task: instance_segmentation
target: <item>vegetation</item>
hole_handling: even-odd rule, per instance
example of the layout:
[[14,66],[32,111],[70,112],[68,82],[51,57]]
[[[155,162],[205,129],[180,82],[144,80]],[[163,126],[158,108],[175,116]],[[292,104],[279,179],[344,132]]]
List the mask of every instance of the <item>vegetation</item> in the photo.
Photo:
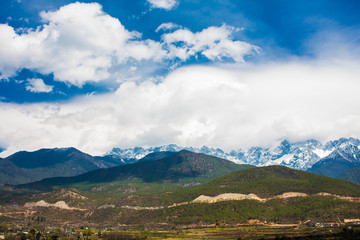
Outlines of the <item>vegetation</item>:
[[168,196],[171,199],[176,202],[181,202],[190,201],[201,195],[214,196],[224,193],[237,193],[248,194],[252,193],[264,198],[271,197],[282,194],[286,192],[300,192],[308,194],[314,194],[323,192],[347,196],[360,197],[360,189],[359,185],[345,181],[296,170],[281,166],[270,166],[268,167],[263,167],[251,168],[237,171],[222,177],[220,177],[211,182],[187,189],[181,189]]
[[24,151],[18,152],[4,159],[0,159],[0,184],[19,184],[37,181],[45,178],[57,176],[73,176],[104,167],[116,166],[115,160],[108,158],[95,158],[74,148],[62,148],[58,149],[43,149],[33,152],[28,152]]
[[265,223],[295,223],[304,222],[308,220],[319,222],[338,222],[338,218],[357,218],[360,213],[360,204],[341,200],[336,200],[330,197],[311,196],[311,197],[284,199],[276,199],[265,202],[261,202],[254,200],[248,200],[221,202],[210,204],[204,204],[196,203],[167,209],[163,212],[164,216],[171,216],[168,220],[178,224],[188,224],[202,222],[206,224],[220,223],[225,224],[247,223],[251,219],[257,219]]
[[341,179],[353,182],[359,184],[360,184],[360,167],[355,167],[357,168],[354,168],[346,170],[339,175],[338,178]]
[[237,227],[225,227],[221,228],[217,227],[191,228],[164,231],[142,230],[129,230],[125,231],[117,230],[107,230],[92,228],[74,228],[70,229],[62,228],[46,228],[39,230],[36,228],[10,227],[5,233],[6,239],[82,239],[90,239],[135,240],[148,239],[211,239],[215,240],[232,239],[359,239],[360,235],[358,226],[333,227],[320,227],[316,228],[304,226],[274,226],[270,227],[266,226],[239,226]]
[[[0,207],[1,216],[0,224],[11,224],[20,222],[25,226],[41,225],[45,227],[59,227],[77,228],[81,226],[91,228],[113,228],[117,226],[119,230],[132,230],[161,229],[165,230],[201,227],[226,227],[244,224],[298,224],[308,222],[313,224],[330,222],[339,224],[346,218],[358,218],[360,214],[360,203],[328,197],[313,195],[322,192],[345,196],[360,197],[360,189],[359,185],[345,181],[278,166],[255,168],[248,166],[237,165],[231,162],[202,154],[187,152],[180,152],[159,160],[147,161],[114,168],[97,170],[76,177],[47,179],[36,183],[23,185],[16,187],[6,186],[1,188]],[[255,194],[262,198],[270,198],[287,192],[303,192],[311,196],[281,199],[276,197],[263,202],[255,200],[227,201],[212,203],[190,203],[200,195],[214,196],[225,193]],[[67,210],[54,207],[24,206],[26,202],[35,202],[43,200],[53,204],[58,201],[64,201],[70,206],[79,209]],[[135,239],[141,239],[146,236],[126,232],[123,236]],[[90,233],[84,231],[81,236],[95,237],[94,230]],[[103,233],[103,238],[120,238],[120,235],[107,235]],[[174,207],[173,203],[183,203]]]
[[25,188],[38,189],[46,191],[61,187],[75,187],[86,190],[98,187],[105,187],[109,184],[112,186],[116,185],[121,186],[124,182],[131,183],[140,179],[142,183],[152,183],[159,184],[168,183],[184,185],[192,183],[204,183],[237,170],[252,167],[249,165],[239,165],[230,161],[199,153],[185,152],[181,152],[162,159],[154,161],[139,162],[122,166],[97,170],[73,177],[64,177],[44,179],[38,182],[28,184],[20,185],[19,188]]

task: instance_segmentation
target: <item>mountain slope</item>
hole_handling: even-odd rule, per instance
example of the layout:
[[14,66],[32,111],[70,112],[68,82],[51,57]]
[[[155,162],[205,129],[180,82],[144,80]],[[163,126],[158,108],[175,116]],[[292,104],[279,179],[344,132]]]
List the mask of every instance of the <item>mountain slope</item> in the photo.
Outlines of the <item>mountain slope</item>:
[[349,169],[355,168],[360,166],[360,152],[359,147],[350,142],[340,142],[337,147],[331,154],[314,164],[308,171],[314,173],[331,177],[337,177],[343,172]]
[[[218,222],[236,224],[240,222],[245,224],[251,219],[258,219],[264,222],[291,223],[297,223],[309,220],[316,222],[332,222],[347,218],[356,218],[360,212],[360,203],[336,198],[316,193],[328,193],[343,196],[360,197],[360,186],[353,183],[279,166],[268,166],[239,170],[198,186],[184,188],[171,192],[162,192],[164,193],[134,195],[130,198],[126,197],[119,201],[117,206],[142,206],[147,207],[166,206],[162,209],[149,211],[119,210],[115,212],[116,208],[106,215],[100,210],[96,210],[90,220],[105,219],[105,223],[118,222],[125,224],[146,224],[150,222],[164,222],[176,224],[195,224],[202,222],[209,224],[214,224]],[[272,198],[266,201],[248,200],[222,201],[210,203],[198,202],[191,202],[201,196],[217,196],[224,193],[255,194],[262,198]],[[283,198],[273,198],[275,196],[292,192],[306,193],[310,196]]]
[[181,189],[174,193],[172,197],[178,201],[190,201],[201,195],[214,196],[225,193],[235,193],[248,194],[252,193],[264,198],[271,197],[282,194],[286,192],[299,192],[311,195],[323,192],[345,196],[349,196],[360,197],[360,186],[356,184],[341,180],[318,175],[298,170],[294,170],[283,166],[269,166],[267,167],[260,167],[240,170],[218,178],[208,183],[188,189]]
[[110,162],[105,159],[97,159],[74,148],[56,148],[54,149],[41,149],[37,151],[31,152],[22,151],[0,160],[0,183],[4,184],[17,184],[36,181],[49,177],[62,176],[73,176],[97,169],[106,167],[117,166],[114,162]]
[[161,159],[167,157],[171,156],[177,153],[178,152],[165,151],[161,151],[159,152],[155,152],[151,153],[140,159],[137,161],[139,162],[152,161]]
[[222,221],[229,223],[247,222],[251,219],[258,219],[265,222],[294,223],[307,220],[323,222],[327,222],[338,221],[338,219],[357,217],[360,212],[359,208],[360,203],[341,200],[328,196],[314,195],[323,192],[344,196],[349,196],[360,197],[360,186],[356,184],[341,180],[313,174],[302,171],[294,170],[281,166],[267,166],[240,170],[214,180],[214,181],[190,188],[181,189],[163,197],[179,203],[191,201],[202,195],[211,196],[215,196],[226,193],[255,194],[262,198],[267,198],[276,196],[284,193],[295,192],[305,193],[312,196],[285,198],[276,198],[263,202],[255,200],[227,201],[222,201],[210,204],[205,203],[180,204],[176,207],[168,208],[164,215],[172,222],[185,224],[194,223],[202,221],[208,223],[212,223]]
[[357,168],[352,168],[344,171],[339,175],[338,176],[339,179],[341,179],[353,182],[359,184],[360,184],[360,167],[355,167]]
[[[251,219],[257,219],[263,222],[276,223],[290,223],[295,224],[309,220],[313,222],[333,222],[350,218],[358,218],[360,211],[360,202],[347,199],[341,199],[327,195],[314,195],[323,192],[344,196],[360,197],[360,186],[353,183],[279,166],[262,167],[245,169],[233,172],[201,185],[173,191],[166,191],[152,192],[147,194],[132,192],[126,195],[122,195],[118,184],[111,195],[107,195],[102,192],[85,192],[74,189],[58,189],[52,192],[36,194],[32,189],[17,189],[11,188],[6,194],[12,195],[8,198],[2,194],[0,198],[2,204],[11,206],[15,204],[20,205],[13,211],[28,210],[25,203],[43,200],[49,203],[54,203],[58,201],[65,201],[69,206],[84,209],[84,212],[63,210],[37,207],[36,211],[48,221],[67,222],[70,218],[73,223],[84,224],[84,220],[102,226],[115,226],[122,224],[137,226],[141,224],[148,227],[161,226],[166,222],[170,228],[185,224],[197,224],[201,222],[205,224],[228,224],[249,223]],[[99,184],[102,188],[108,184],[116,184],[117,180],[124,179],[134,185],[133,180],[139,180],[138,177],[147,178],[149,184],[166,182],[175,172],[182,176],[178,182],[182,179],[193,179],[194,172],[198,172],[198,176],[211,175],[213,168],[227,163],[223,160],[192,153],[179,153],[164,159],[134,164],[103,170],[96,170],[76,177],[59,179],[72,179],[73,187],[78,187],[82,184],[91,184],[91,182],[80,182],[75,180],[89,181],[96,182],[102,177],[111,182],[103,182]],[[213,202],[215,203],[191,202],[201,195],[214,196],[225,193],[255,194],[262,198],[270,198],[287,192],[297,192],[306,193],[311,196],[306,196],[286,198],[274,198],[261,201],[251,199]],[[171,171],[158,179],[152,179],[145,171],[150,170],[149,175],[161,170],[151,170],[151,167]],[[138,171],[131,174],[123,170],[135,166]],[[38,182],[44,184],[47,180],[49,185],[53,179],[48,179]],[[37,184],[28,184],[21,187],[35,187]],[[101,173],[110,173],[114,176],[101,175]],[[89,177],[99,177],[93,180]],[[117,175],[121,171],[123,176]],[[11,197],[11,201],[6,200]]]
[[97,161],[104,163],[106,167],[111,167],[134,163],[137,160],[133,159],[125,159],[117,155],[107,155],[103,156],[96,156],[93,158]]
[[28,182],[31,177],[25,172],[21,169],[17,167],[14,163],[8,160],[2,159],[0,159],[0,184],[18,184]]
[[90,186],[98,184],[104,185],[126,180],[126,182],[139,179],[145,183],[161,183],[166,182],[177,183],[202,182],[206,182],[234,171],[240,169],[252,167],[248,165],[239,165],[230,161],[202,154],[189,152],[179,152],[168,157],[153,161],[140,162],[117,167],[96,170],[74,177],[62,177],[45,179],[41,181],[24,185],[20,187],[32,188],[49,189],[56,187],[73,186]]
[[104,166],[100,163],[94,162],[92,156],[81,152],[74,148],[57,148],[53,149],[41,149],[33,152],[29,152],[25,151],[18,152],[6,158],[8,160],[14,163],[17,167],[29,169],[33,168],[46,167],[52,167],[59,164],[62,164],[68,161],[78,161],[80,165],[84,165],[84,163],[91,164],[88,168],[100,167]]

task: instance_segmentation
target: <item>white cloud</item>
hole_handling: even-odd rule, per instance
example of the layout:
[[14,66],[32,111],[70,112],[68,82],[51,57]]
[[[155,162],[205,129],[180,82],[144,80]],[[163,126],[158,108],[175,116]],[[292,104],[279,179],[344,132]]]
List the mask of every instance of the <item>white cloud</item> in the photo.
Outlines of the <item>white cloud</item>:
[[140,33],[126,30],[119,20],[108,15],[102,11],[101,5],[94,3],[87,4],[78,2],[61,7],[58,11],[48,12],[42,12],[41,16],[45,24],[37,29],[27,29],[23,32],[18,33],[16,29],[6,24],[0,24],[0,70],[2,78],[7,78],[15,75],[18,69],[27,68],[35,70],[45,74],[53,73],[56,80],[70,83],[81,87],[85,82],[92,81],[96,82],[110,78],[113,73],[109,70],[116,65],[125,64],[133,58],[137,61],[148,60],[161,61],[167,53],[162,50],[160,43],[151,40],[139,41]]
[[157,32],[161,31],[165,31],[181,28],[183,27],[179,25],[171,22],[167,22],[169,23],[163,23],[154,31]]
[[31,92],[38,93],[45,92],[47,93],[52,91],[54,86],[46,85],[42,79],[27,79],[27,83],[28,82],[26,86],[26,90],[30,91]]
[[[97,82],[107,80],[113,81],[118,79],[124,81],[149,77],[140,74],[149,75],[149,71],[155,72],[159,67],[163,68],[174,61],[185,61],[192,56],[200,54],[213,61],[229,57],[237,62],[243,61],[243,56],[258,52],[259,48],[247,43],[233,40],[232,33],[238,30],[230,26],[224,25],[220,27],[210,27],[198,33],[194,33],[186,29],[180,29],[174,32],[162,35],[162,41],[142,40],[139,32],[126,30],[119,20],[103,12],[101,4],[95,3],[81,3],[77,2],[62,7],[56,11],[42,12],[40,15],[45,24],[35,29],[15,29],[7,24],[0,24],[0,78],[7,78],[15,76],[20,69],[27,68],[45,74],[53,73],[55,80],[82,87],[87,82]],[[143,72],[126,72],[133,64],[148,70]],[[159,26],[158,31],[178,27],[171,23],[166,23]]]
[[152,8],[159,8],[167,10],[170,10],[177,6],[178,4],[177,0],[147,0],[150,4]]
[[92,154],[101,154],[116,146],[121,147],[130,147],[138,145],[156,145],[175,143],[185,146],[199,146],[206,145],[223,148],[227,150],[256,145],[267,146],[282,137],[286,137],[293,141],[315,138],[322,140],[334,139],[341,137],[360,136],[360,108],[356,107],[360,105],[358,76],[360,76],[359,61],[339,61],[335,62],[319,61],[308,62],[304,61],[294,61],[287,63],[277,63],[261,66],[233,64],[219,67],[203,66],[180,68],[174,71],[158,84],[148,81],[137,84],[133,82],[124,82],[116,92],[103,95],[85,96],[68,102],[55,104],[45,103],[22,105],[18,104],[0,103],[0,140],[7,148],[2,156],[21,150],[33,150],[43,147],[58,147],[73,146]]
[[171,58],[179,58],[184,61],[193,56],[200,54],[213,61],[216,60],[221,60],[225,58],[230,58],[237,62],[244,62],[244,56],[258,53],[262,50],[258,47],[242,41],[235,41],[231,38],[233,33],[239,30],[231,26],[224,25],[220,27],[210,27],[201,31],[201,32],[194,33],[187,29],[179,29],[174,32],[165,34],[162,37],[163,44],[168,51]]

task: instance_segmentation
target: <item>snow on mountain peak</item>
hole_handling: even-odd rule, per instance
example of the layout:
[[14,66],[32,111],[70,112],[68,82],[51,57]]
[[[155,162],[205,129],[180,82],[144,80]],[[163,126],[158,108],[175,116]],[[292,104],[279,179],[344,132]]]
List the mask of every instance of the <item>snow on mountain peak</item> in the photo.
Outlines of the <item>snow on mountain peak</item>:
[[243,150],[233,150],[229,152],[225,152],[221,149],[204,146],[200,148],[186,147],[182,147],[175,144],[166,145],[159,147],[154,147],[148,148],[138,147],[126,149],[115,148],[105,155],[117,155],[123,158],[134,159],[140,159],[152,152],[167,151],[178,152],[182,150],[186,150],[194,152],[201,153],[227,159],[239,164],[249,164],[257,166],[280,165],[286,166],[294,169],[305,170],[309,169],[313,165],[321,159],[335,153],[335,152],[353,159],[360,160],[360,140],[353,138],[341,138],[338,140],[330,141],[324,144],[315,139],[311,139],[306,141],[291,143],[285,139],[280,142],[277,146],[270,148],[253,147]]

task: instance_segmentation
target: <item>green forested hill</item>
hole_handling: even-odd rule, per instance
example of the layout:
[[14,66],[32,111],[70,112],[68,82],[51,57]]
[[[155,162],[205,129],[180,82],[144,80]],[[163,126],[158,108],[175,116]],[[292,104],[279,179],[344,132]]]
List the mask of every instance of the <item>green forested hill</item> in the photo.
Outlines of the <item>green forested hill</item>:
[[357,168],[352,168],[344,171],[337,177],[340,179],[341,179],[353,182],[359,184],[360,184],[360,167],[355,167]]
[[215,196],[224,193],[237,193],[248,194],[253,193],[263,198],[272,197],[287,192],[300,192],[308,194],[314,194],[322,192],[347,196],[360,197],[360,185],[346,181],[292,169],[281,166],[269,166],[267,167],[263,167],[251,168],[237,171],[216,179],[208,183],[188,189],[183,189],[173,193],[172,197],[178,201],[189,201],[201,195]]
[[[181,152],[160,160],[137,163],[109,169],[96,170],[79,176],[66,178],[53,178],[21,186],[17,189],[13,188],[4,189],[5,197],[0,198],[4,204],[23,204],[30,201],[46,200],[48,202],[65,201],[71,206],[85,209],[83,213],[71,216],[72,221],[77,222],[90,221],[97,224],[109,226],[120,224],[130,224],[148,226],[158,226],[164,222],[171,224],[165,227],[175,227],[182,224],[196,224],[200,223],[209,224],[229,224],[246,223],[252,219],[258,219],[265,222],[292,223],[308,221],[333,222],[349,218],[357,218],[360,213],[360,202],[341,199],[331,196],[320,196],[315,194],[323,192],[344,196],[360,197],[360,186],[354,183],[278,166],[259,167],[241,166],[225,160],[189,152]],[[195,203],[191,201],[201,195],[215,196],[224,193],[255,194],[262,198],[269,198],[265,201],[249,200],[235,200],[212,203]],[[51,209],[37,208],[38,214],[46,217],[47,221],[67,221],[69,217],[69,212]],[[305,197],[295,197],[283,199],[272,197],[289,192],[301,192],[310,195]],[[39,194],[33,189],[57,190]],[[171,184],[178,187],[171,190],[160,188]],[[191,187],[185,183],[202,182],[206,183]],[[71,197],[68,193],[69,190],[74,195],[79,194],[86,197],[82,198]],[[247,168],[238,171],[233,168]],[[69,189],[56,189],[64,187],[72,187]],[[173,203],[183,203],[177,206]],[[143,207],[153,207],[149,210]],[[227,171],[232,173],[224,175]]]
[[26,188],[34,188],[48,190],[55,188],[72,186],[82,189],[89,189],[98,186],[110,185],[114,186],[117,182],[120,185],[127,183],[137,182],[153,184],[171,183],[179,185],[196,184],[204,183],[237,170],[252,167],[249,165],[239,165],[227,160],[203,154],[190,152],[180,152],[158,160],[139,162],[122,166],[104,169],[95,170],[84,174],[73,177],[62,177],[45,179],[38,182],[22,185],[19,187]]

